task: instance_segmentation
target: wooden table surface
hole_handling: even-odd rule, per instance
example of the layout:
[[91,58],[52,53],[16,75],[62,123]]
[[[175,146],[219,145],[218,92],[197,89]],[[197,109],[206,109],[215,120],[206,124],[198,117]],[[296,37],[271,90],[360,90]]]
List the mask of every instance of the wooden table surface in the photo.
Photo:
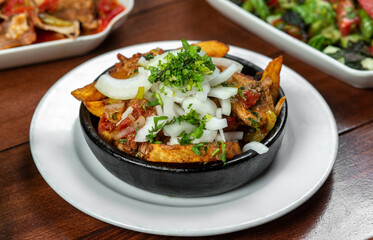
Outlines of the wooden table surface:
[[226,43],[258,52],[269,57],[284,56],[284,63],[308,80],[323,96],[333,112],[337,125],[339,137],[339,150],[333,170],[323,186],[307,201],[299,207],[286,215],[270,222],[253,228],[218,236],[204,237],[208,239],[367,239],[373,236],[373,91],[354,88],[314,68],[273,46],[224,17],[202,0],[136,0],[134,8],[124,25],[111,34],[99,47],[82,56],[14,68],[0,71],[0,152],[0,239],[180,239],[176,237],[159,236],[137,232],[116,227],[89,216],[69,204],[50,188],[36,168],[30,150],[29,131],[32,115],[40,100],[49,88],[66,73],[85,61],[111,50],[140,43],[167,40],[179,40],[183,38],[194,40],[205,40],[216,39]]

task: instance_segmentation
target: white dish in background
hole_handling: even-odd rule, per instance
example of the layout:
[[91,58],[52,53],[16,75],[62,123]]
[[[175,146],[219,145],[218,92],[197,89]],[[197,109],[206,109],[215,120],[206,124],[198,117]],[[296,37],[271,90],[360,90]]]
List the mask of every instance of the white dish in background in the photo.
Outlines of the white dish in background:
[[225,16],[243,27],[259,36],[277,47],[284,50],[294,56],[332,76],[339,79],[352,86],[359,88],[373,88],[373,70],[367,71],[353,69],[341,63],[325,54],[302,42],[279,30],[235,4],[228,0],[206,0],[210,5]]
[[[201,198],[175,198],[147,192],[124,183],[107,171],[99,162],[90,150],[82,134],[78,118],[80,102],[73,98],[69,92],[91,82],[103,71],[115,63],[117,52],[129,57],[138,52],[146,52],[157,47],[171,49],[181,47],[181,41],[167,41],[136,45],[112,51],[92,59],[72,70],[55,83],[42,99],[33,116],[30,128],[30,147],[36,166],[45,180],[59,195],[73,206],[91,216],[111,224],[136,231],[162,235],[185,236],[203,236],[227,233],[241,230],[259,225],[280,217],[291,211],[309,199],[323,184],[330,174],[336,157],[338,146],[338,138],[336,124],[330,108],[318,92],[302,77],[284,65],[281,74],[281,85],[287,97],[289,114],[283,142],[274,162],[264,174],[252,182],[236,190],[216,196]],[[230,45],[229,54],[248,60],[264,69],[270,59],[257,53]]]
[[114,30],[124,23],[129,14],[132,10],[134,5],[134,0],[118,0],[118,3],[125,7],[125,10],[112,19],[105,30],[96,34],[81,36],[75,39],[64,39],[51,41],[6,49],[0,50],[0,69],[4,69],[14,67],[51,60],[54,60],[83,54],[95,48],[104,41],[107,36]]

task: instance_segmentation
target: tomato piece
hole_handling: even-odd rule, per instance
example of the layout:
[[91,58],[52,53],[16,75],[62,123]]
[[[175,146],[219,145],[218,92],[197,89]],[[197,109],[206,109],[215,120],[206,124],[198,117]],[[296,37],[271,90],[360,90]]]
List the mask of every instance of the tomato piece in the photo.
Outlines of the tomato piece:
[[271,7],[277,5],[278,1],[279,0],[269,0],[267,4],[270,8]]
[[294,37],[295,38],[300,39],[298,40],[303,40],[302,36],[302,32],[300,27],[290,24],[285,23],[281,18],[272,22],[272,25],[278,29],[279,29]]
[[261,95],[259,93],[251,91],[242,91],[243,98],[239,93],[238,97],[241,101],[244,107],[244,108],[248,109],[254,105],[255,105],[258,100],[259,99]]
[[105,115],[101,115],[103,116],[101,117],[98,125],[98,132],[100,133],[105,131],[109,131],[109,132],[114,130],[116,126],[115,124],[111,122],[106,119]]
[[100,32],[104,30],[113,18],[121,12],[125,10],[126,9],[115,0],[100,0],[98,3],[97,8],[98,14],[101,21],[101,23],[99,27],[98,32]]
[[42,4],[40,5],[39,6],[40,11],[44,12],[48,11],[49,12],[55,12],[58,8],[58,4],[59,0],[44,0]]
[[3,14],[8,17],[13,15],[22,13],[26,12],[30,12],[32,9],[32,8],[29,4],[25,4],[25,1],[23,0],[9,0],[11,1],[7,1],[2,9],[2,14]]
[[226,117],[227,123],[227,127],[222,130],[226,131],[234,131],[238,128],[239,124],[237,118],[234,116],[228,116]]
[[131,119],[127,118],[124,119],[119,123],[117,127],[118,127],[119,130],[124,129],[128,127],[132,121]]
[[361,6],[370,17],[373,18],[373,1],[371,0],[358,0],[358,1]]
[[355,7],[352,1],[350,0],[342,0],[338,2],[337,3],[337,10],[336,8],[337,16],[337,23],[339,27],[342,36],[346,36],[350,34],[358,25],[360,21],[360,19],[357,14],[356,11]]

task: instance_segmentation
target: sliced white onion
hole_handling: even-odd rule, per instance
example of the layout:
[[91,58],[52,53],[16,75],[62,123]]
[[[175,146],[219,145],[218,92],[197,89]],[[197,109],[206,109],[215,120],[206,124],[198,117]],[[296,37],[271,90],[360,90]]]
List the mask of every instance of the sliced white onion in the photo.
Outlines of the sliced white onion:
[[243,131],[237,131],[233,132],[224,132],[225,140],[228,141],[233,141],[242,140],[244,133]]
[[183,92],[179,89],[174,88],[173,91],[175,97],[181,98],[183,99],[190,96],[194,96],[196,95],[198,91],[194,88],[191,89],[193,90]]
[[214,117],[213,116],[210,120],[205,123],[205,128],[208,130],[217,130],[222,129],[228,126],[227,121],[226,119],[221,119]]
[[140,59],[139,59],[137,64],[143,67],[147,65],[148,63],[148,61],[142,56],[141,55]]
[[171,145],[178,145],[181,143],[178,142],[178,138],[176,137],[172,137],[168,140],[170,141],[166,144]]
[[204,82],[207,82],[213,79],[219,75],[220,71],[220,69],[216,67],[212,74],[208,75],[204,75]]
[[228,67],[233,64],[237,65],[237,69],[236,72],[241,72],[243,68],[243,65],[238,62],[235,61],[227,58],[224,58],[212,57],[212,62],[217,66],[222,66],[227,68]]
[[227,116],[229,116],[231,113],[231,104],[229,99],[219,99],[220,105],[221,105],[222,113],[223,114]]
[[95,86],[97,90],[106,96],[115,99],[120,99],[124,100],[136,98],[138,87],[144,87],[145,92],[149,90],[152,85],[148,80],[149,73],[150,72],[139,66],[138,70],[138,74],[136,76],[126,79],[117,79],[112,77],[108,74],[101,75],[98,80]]
[[268,147],[267,147],[263,144],[259,142],[253,141],[251,142],[250,142],[244,145],[244,147],[242,149],[243,152],[245,152],[249,150],[253,150],[259,154],[262,154],[267,152],[268,151]]
[[176,96],[174,89],[175,88],[171,88],[167,86],[163,86],[165,85],[163,83],[159,86],[160,92],[162,88],[162,91],[163,95],[167,96],[172,98],[174,102],[180,103],[183,99],[182,97]]
[[176,114],[174,108],[174,103],[172,98],[164,95],[162,94],[160,94],[163,102],[163,115],[167,116],[169,119],[173,119],[172,118],[177,115]]
[[159,92],[160,86],[161,83],[159,82],[155,83],[151,86],[151,90],[154,94],[155,93]]
[[116,125],[118,126],[123,119],[127,118],[130,113],[131,115],[134,109],[130,106],[130,107],[127,108],[124,112],[121,117],[121,119]]
[[183,100],[183,98],[177,96],[176,97],[174,93],[172,96],[173,101],[177,103],[181,103]]
[[221,108],[217,108],[216,113],[216,118],[217,118],[221,119],[222,117],[222,109]]
[[152,93],[153,92],[148,91],[144,93],[144,99],[146,99],[148,101],[152,101],[153,100]]
[[144,117],[142,116],[140,116],[137,120],[131,123],[128,127],[121,130],[121,131],[114,135],[114,139],[116,139],[117,140],[122,138],[130,133],[135,131],[138,127],[140,129],[145,125],[146,121]]
[[202,89],[203,89],[202,91],[198,91],[196,95],[194,96],[200,101],[206,101],[207,97],[208,94],[211,88],[209,84],[208,83],[204,83],[203,85],[202,83]]
[[191,142],[194,143],[209,142],[213,142],[215,139],[217,135],[218,130],[203,130],[203,134],[201,138],[195,139]]
[[206,56],[206,51],[202,50],[199,50],[201,51],[197,54],[203,57],[205,54]]
[[219,130],[219,135],[217,136],[220,136],[221,140],[221,141],[226,142],[226,140],[223,129],[219,129],[218,132]]
[[209,81],[209,83],[211,86],[215,86],[222,83],[226,81],[236,72],[238,68],[237,65],[232,64],[226,69],[213,79]]
[[[145,122],[144,126],[140,128],[137,132],[135,139],[135,142],[145,142],[147,141],[146,137],[149,133],[150,130],[155,127],[154,121],[154,117],[156,116],[149,116],[151,117],[147,117]],[[165,121],[167,121],[167,119],[163,120],[159,120],[157,124],[159,125],[164,124]],[[156,133],[159,131],[155,132]]]
[[190,133],[195,129],[195,126],[189,123],[185,122],[179,122],[181,123],[176,122],[168,125],[167,125],[163,128],[165,136],[177,137],[178,136],[184,131],[189,134]]
[[185,115],[185,111],[179,106],[180,105],[174,104],[174,110],[177,116]]
[[163,110],[161,106],[159,105],[157,105],[155,106],[156,110],[158,116],[163,116],[164,114],[163,115]]
[[206,101],[199,101],[197,98],[193,97],[187,97],[182,103],[182,108],[186,111],[184,112],[189,112],[189,107],[191,103],[191,108],[192,108],[198,113],[203,116],[207,114],[212,115],[210,116],[215,116],[216,111],[217,107],[216,105],[211,99],[207,98]]
[[236,95],[238,92],[238,88],[232,87],[214,87],[213,89],[212,87],[207,96],[214,97],[221,99],[227,99],[231,97]]
[[160,92],[161,90],[163,94],[167,96],[172,97],[173,93],[172,89],[167,86],[164,85],[164,83],[161,83],[159,86]]

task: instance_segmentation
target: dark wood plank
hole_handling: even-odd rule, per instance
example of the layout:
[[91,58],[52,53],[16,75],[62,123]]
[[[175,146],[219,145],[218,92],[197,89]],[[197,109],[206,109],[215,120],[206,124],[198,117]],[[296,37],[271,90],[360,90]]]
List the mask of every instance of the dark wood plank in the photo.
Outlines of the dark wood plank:
[[72,206],[55,193],[43,179],[36,167],[32,158],[28,143],[16,148],[1,153],[0,158],[1,163],[0,168],[1,175],[0,180],[0,220],[0,239],[73,239],[79,236],[92,231],[110,226],[83,213]]
[[[134,3],[134,7],[131,13],[131,15],[137,15],[142,14],[146,11],[152,11],[157,8],[159,8],[165,5],[172,4],[174,4],[175,0],[159,0],[155,1],[143,0],[135,0]],[[179,1],[181,0],[177,0]]]

